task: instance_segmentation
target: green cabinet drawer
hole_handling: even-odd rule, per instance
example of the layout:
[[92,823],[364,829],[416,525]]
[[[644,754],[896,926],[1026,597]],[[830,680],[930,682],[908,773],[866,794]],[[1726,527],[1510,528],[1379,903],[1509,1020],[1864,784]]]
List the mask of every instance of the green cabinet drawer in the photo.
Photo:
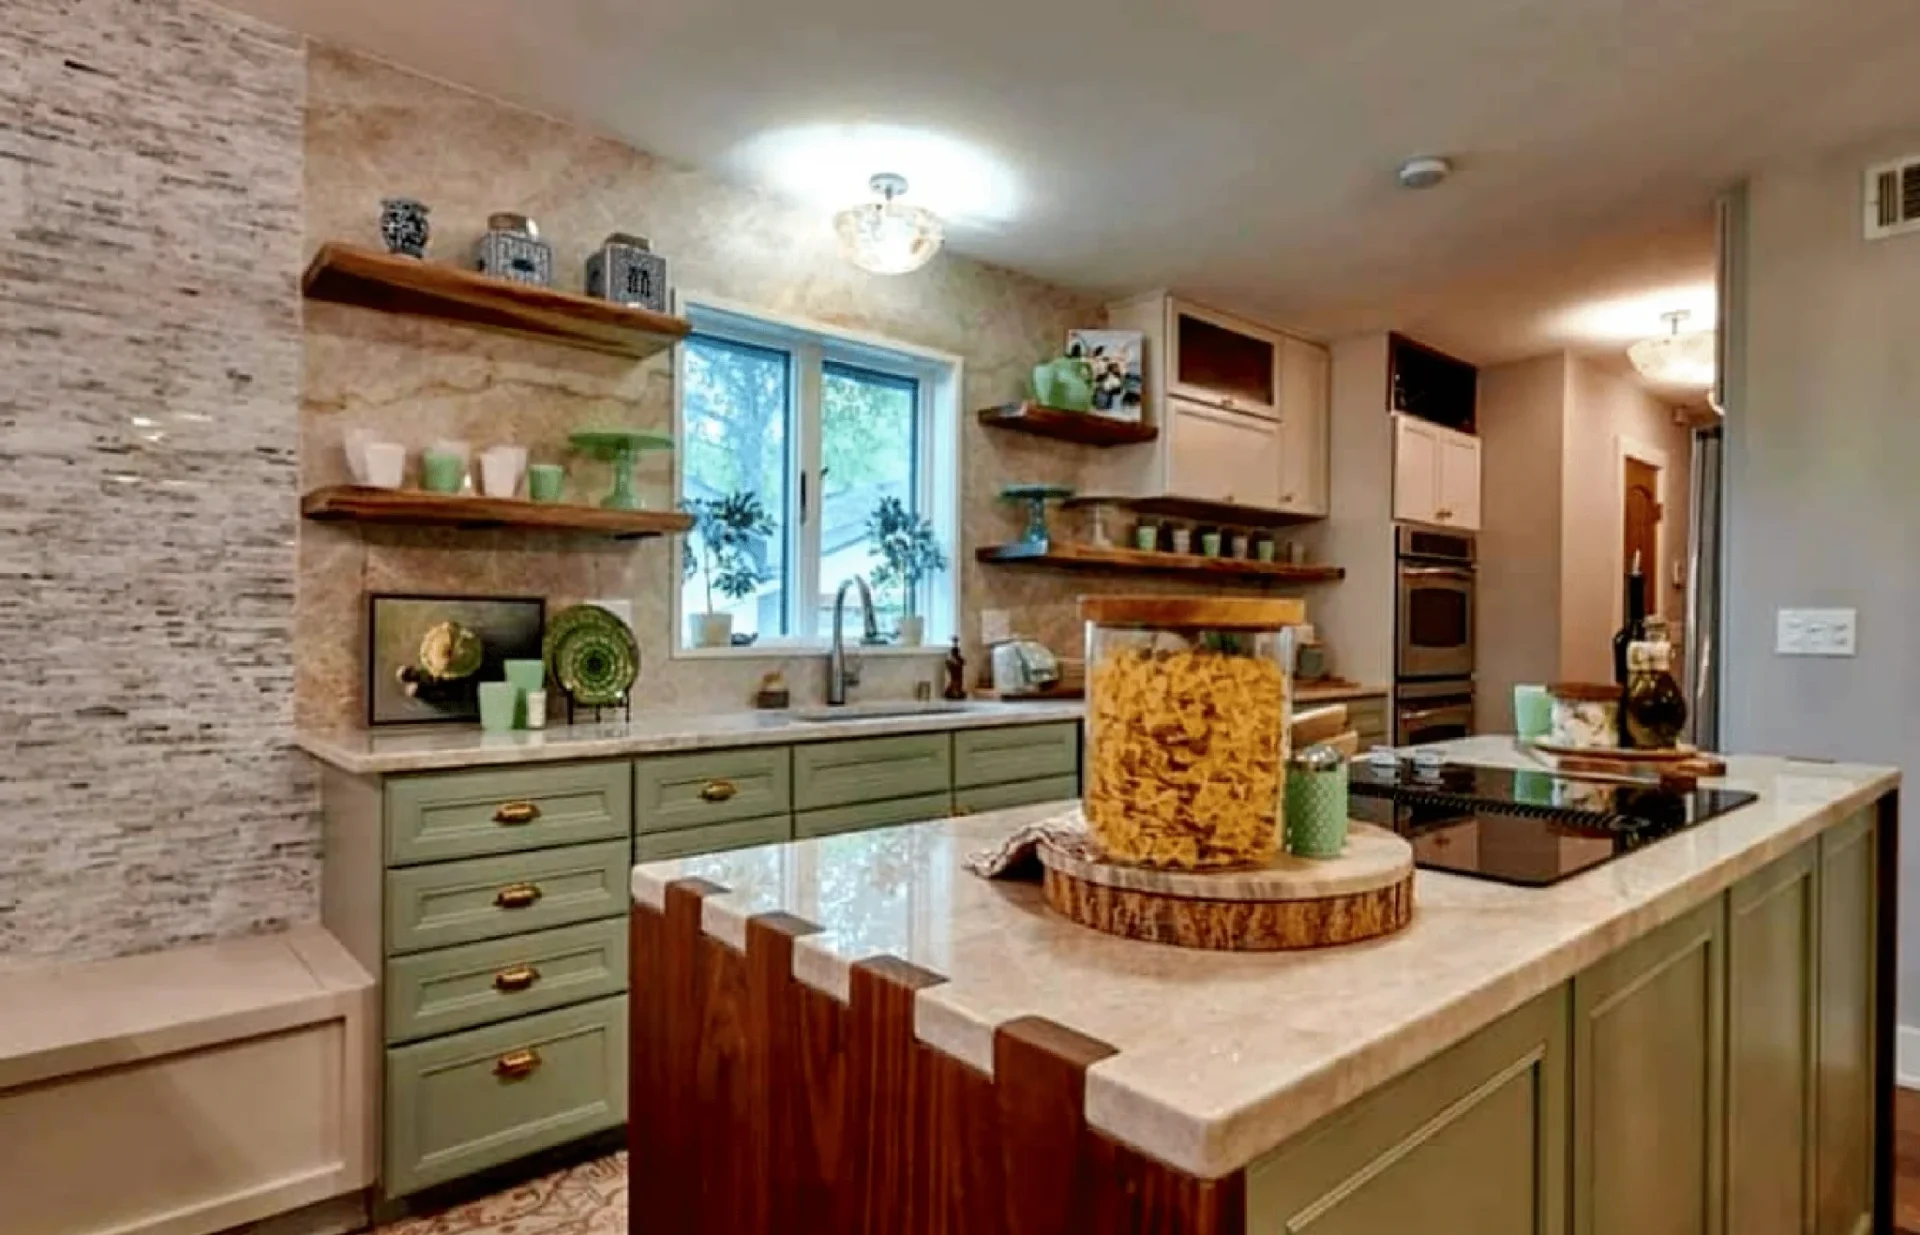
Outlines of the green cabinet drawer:
[[1078,798],[1080,794],[1079,779],[1075,774],[1006,784],[956,789],[954,796],[955,814],[975,814],[1040,803],[1066,801]]
[[789,747],[767,748],[697,753],[640,760],[635,766],[636,831],[640,833],[667,831],[791,813],[792,807],[792,753]]
[[1077,774],[1079,752],[1079,723],[1069,722],[959,731],[954,734],[954,785],[963,788]]
[[782,814],[762,819],[744,820],[710,826],[663,833],[646,833],[635,837],[635,862],[664,860],[787,841],[793,838],[793,824],[791,815]]
[[395,958],[386,966],[385,1021],[387,1042],[398,1043],[466,1029],[553,1008],[618,994],[628,988],[628,931],[626,918],[609,919]]
[[793,749],[795,809],[808,811],[950,791],[952,782],[952,735],[944,732],[802,745]]
[[600,918],[627,915],[631,843],[623,840],[389,871],[386,876],[385,918],[388,953],[393,955],[505,936]]
[[623,759],[597,762],[389,778],[385,785],[388,864],[405,865],[520,851],[623,837],[631,827],[631,764]]
[[386,1051],[385,1194],[402,1196],[621,1124],[627,1114],[627,1001],[622,995]]
[[794,833],[797,838],[821,837],[858,830],[944,819],[952,815],[952,799],[947,791],[893,800],[802,812],[795,817]]

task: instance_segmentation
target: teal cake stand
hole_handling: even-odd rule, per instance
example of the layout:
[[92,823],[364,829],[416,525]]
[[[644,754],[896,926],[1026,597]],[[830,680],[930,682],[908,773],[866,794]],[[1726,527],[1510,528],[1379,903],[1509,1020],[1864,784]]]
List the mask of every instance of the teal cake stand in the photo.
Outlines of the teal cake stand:
[[568,438],[572,447],[598,460],[613,465],[613,488],[600,503],[601,508],[620,510],[640,510],[643,506],[634,487],[633,471],[643,453],[654,450],[671,450],[675,442],[670,436],[649,432],[609,430],[575,432]]

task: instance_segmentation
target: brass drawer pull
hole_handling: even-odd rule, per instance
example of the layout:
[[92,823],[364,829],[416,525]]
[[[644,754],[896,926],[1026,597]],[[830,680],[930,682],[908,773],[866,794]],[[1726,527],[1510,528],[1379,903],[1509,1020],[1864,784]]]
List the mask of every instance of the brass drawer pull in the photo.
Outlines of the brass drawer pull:
[[529,965],[522,965],[496,973],[492,984],[501,992],[519,992],[530,988],[541,976],[537,968]]
[[532,906],[542,895],[542,891],[537,884],[523,883],[501,888],[496,895],[495,902],[498,907],[505,909],[518,909]]
[[542,1062],[541,1056],[534,1049],[520,1049],[499,1057],[494,1070],[497,1076],[506,1079],[517,1079],[526,1077],[536,1070]]
[[738,789],[734,782],[724,779],[716,779],[708,782],[701,790],[699,795],[703,801],[715,803],[728,801],[737,795]]
[[541,813],[537,805],[531,802],[517,801],[502,804],[497,808],[493,816],[494,822],[505,825],[517,825],[530,823],[538,819]]

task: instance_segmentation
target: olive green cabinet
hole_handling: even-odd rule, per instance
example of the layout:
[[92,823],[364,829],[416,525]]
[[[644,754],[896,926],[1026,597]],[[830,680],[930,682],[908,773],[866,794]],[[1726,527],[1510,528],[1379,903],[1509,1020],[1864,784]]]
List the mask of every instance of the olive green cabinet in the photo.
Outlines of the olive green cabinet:
[[1724,905],[1718,898],[1622,948],[1578,976],[1573,983],[1573,1235],[1719,1235],[1721,1211],[1725,956]]
[[1818,978],[1816,936],[1818,901],[1816,846],[1806,846],[1733,887],[1727,899],[1726,1230],[1744,1235],[1801,1235],[1811,1219],[1815,1032]]
[[1817,1235],[1860,1235],[1869,1229],[1873,1213],[1876,1086],[1892,1080],[1875,1076],[1878,854],[1872,811],[1827,832],[1819,841],[1818,1010],[1815,1026],[1816,1054],[1814,1183]]
[[1341,1110],[1248,1170],[1248,1235],[1375,1235],[1382,1232],[1420,1232],[1424,1235],[1562,1235],[1567,1209],[1568,992],[1563,986],[1531,1003],[1402,1077]]

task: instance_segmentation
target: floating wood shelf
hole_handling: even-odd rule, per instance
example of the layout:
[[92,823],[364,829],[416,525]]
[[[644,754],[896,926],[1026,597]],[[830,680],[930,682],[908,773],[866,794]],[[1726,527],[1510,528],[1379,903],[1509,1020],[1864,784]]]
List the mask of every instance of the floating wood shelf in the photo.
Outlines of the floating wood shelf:
[[1301,514],[1227,502],[1169,496],[1145,497],[1082,495],[1066,500],[1062,506],[1069,508],[1103,506],[1162,517],[1186,519],[1198,522],[1260,527],[1285,527],[1320,521],[1324,516]]
[[454,267],[343,244],[323,244],[305,273],[302,286],[308,298],[460,323],[639,360],[670,348],[691,330],[684,319],[572,293],[499,279]]
[[1059,409],[1032,402],[1019,402],[981,410],[976,414],[983,425],[1017,431],[1033,435],[1097,446],[1113,446],[1145,443],[1157,439],[1158,429],[1149,424],[1119,420],[1092,413]]
[[680,512],[614,510],[595,507],[354,486],[331,486],[309,492],[302,501],[302,514],[310,520],[479,529],[510,528],[600,536],[618,539],[639,539],[684,532],[691,527],[692,517]]
[[1153,552],[1055,542],[1044,548],[1019,543],[979,548],[976,552],[977,561],[987,563],[1205,576],[1227,580],[1308,584],[1335,582],[1345,577],[1345,570],[1336,566],[1296,565],[1163,552]]

